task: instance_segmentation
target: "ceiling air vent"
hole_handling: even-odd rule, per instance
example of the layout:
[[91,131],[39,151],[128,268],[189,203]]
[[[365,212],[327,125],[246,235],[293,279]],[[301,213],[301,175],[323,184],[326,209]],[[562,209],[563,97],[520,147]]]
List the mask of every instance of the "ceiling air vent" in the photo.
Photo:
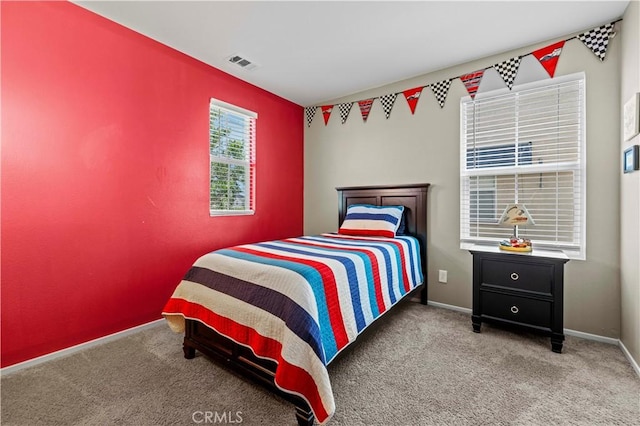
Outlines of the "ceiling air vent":
[[257,64],[254,63],[243,57],[239,55],[233,55],[228,58],[228,62],[235,64],[240,67],[246,70],[252,70],[256,68]]

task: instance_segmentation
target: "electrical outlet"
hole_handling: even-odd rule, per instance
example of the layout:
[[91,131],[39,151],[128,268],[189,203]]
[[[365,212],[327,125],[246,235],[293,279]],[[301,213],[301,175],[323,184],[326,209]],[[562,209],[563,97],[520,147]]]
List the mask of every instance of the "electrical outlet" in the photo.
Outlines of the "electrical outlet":
[[447,271],[445,270],[439,270],[439,282],[443,283],[447,283]]

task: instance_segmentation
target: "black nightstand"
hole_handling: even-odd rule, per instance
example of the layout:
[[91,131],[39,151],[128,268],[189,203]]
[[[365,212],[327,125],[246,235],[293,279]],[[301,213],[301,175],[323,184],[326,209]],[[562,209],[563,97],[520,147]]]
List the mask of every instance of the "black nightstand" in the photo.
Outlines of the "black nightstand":
[[488,321],[525,327],[550,335],[552,351],[561,353],[564,339],[563,326],[563,268],[569,257],[559,252],[535,251],[524,254],[504,252],[492,247],[476,246],[470,250],[473,256],[473,307],[472,320],[473,330],[479,333],[482,321]]

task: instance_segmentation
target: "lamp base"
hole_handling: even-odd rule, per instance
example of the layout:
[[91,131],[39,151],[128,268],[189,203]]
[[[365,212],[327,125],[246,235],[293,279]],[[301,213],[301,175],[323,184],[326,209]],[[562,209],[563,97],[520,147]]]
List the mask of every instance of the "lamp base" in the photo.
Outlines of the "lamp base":
[[532,244],[529,239],[519,238],[514,236],[507,240],[502,240],[499,244],[499,248],[502,250],[516,252],[532,252]]
[[531,246],[523,247],[515,247],[499,245],[499,247],[501,250],[513,252],[529,252],[533,251]]

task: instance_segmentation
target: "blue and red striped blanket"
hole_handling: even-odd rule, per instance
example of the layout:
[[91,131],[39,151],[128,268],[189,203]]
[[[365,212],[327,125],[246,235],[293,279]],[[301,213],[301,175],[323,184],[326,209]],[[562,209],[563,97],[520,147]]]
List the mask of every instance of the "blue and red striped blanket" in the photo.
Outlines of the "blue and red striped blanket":
[[319,423],[325,423],[334,413],[335,405],[326,366],[339,352],[356,339],[358,334],[423,281],[418,240],[412,237],[400,236],[395,238],[346,236],[335,234],[311,236],[237,246],[208,253],[196,261],[176,289],[162,311],[173,331],[184,332],[185,318],[197,320],[237,343],[250,347],[256,356],[273,360],[277,363],[275,382],[280,389],[305,398]]

